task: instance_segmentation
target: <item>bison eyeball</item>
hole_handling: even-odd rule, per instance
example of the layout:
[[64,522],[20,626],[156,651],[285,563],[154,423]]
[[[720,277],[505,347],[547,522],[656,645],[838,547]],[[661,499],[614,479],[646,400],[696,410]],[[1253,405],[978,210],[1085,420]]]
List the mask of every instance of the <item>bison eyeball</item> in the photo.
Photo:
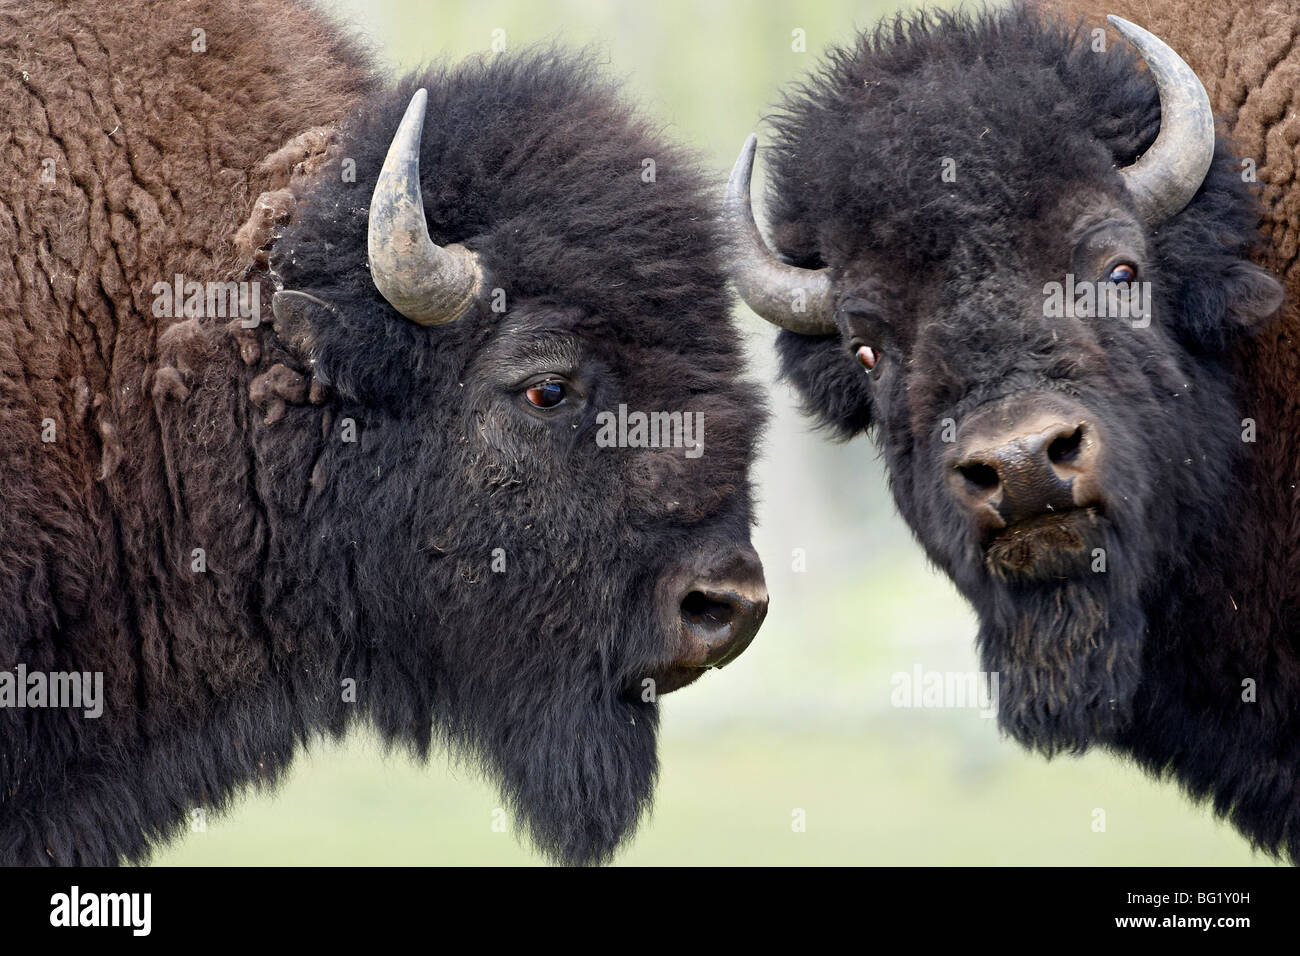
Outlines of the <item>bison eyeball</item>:
[[856,356],[858,361],[865,369],[870,370],[874,368],[878,360],[878,355],[873,349],[867,346],[860,346],[856,351]]
[[1108,277],[1109,282],[1117,284],[1126,284],[1135,281],[1137,277],[1137,270],[1135,266],[1130,263],[1122,262],[1113,266]]
[[529,387],[525,392],[525,398],[535,407],[542,409],[554,408],[562,403],[566,396],[566,390],[562,382],[554,381],[547,381]]

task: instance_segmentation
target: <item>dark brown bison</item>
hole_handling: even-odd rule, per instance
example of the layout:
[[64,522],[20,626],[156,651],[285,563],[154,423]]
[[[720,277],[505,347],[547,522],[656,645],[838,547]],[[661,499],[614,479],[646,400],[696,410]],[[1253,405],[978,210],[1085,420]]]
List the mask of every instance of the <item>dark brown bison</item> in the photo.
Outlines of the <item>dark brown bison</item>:
[[[656,772],[657,697],[732,659],[752,639],[767,607],[760,566],[750,546],[748,471],[761,412],[743,380],[707,192],[697,168],[618,100],[586,61],[547,51],[496,57],[386,83],[337,26],[303,4],[255,0],[196,3],[0,2],[0,238],[6,262],[0,288],[0,863],[103,864],[142,858],[200,808],[222,808],[244,785],[276,782],[301,741],[364,723],[421,757],[438,741],[486,766],[543,851],[564,862],[604,861],[646,809]],[[622,407],[696,425],[685,449],[675,424],[653,441],[598,442],[602,413]]]
[[[1112,21],[1125,39],[1015,5],[1001,11],[901,16],[830,53],[821,71],[791,92],[776,118],[769,200],[774,255],[760,238],[748,206],[752,143],[740,157],[728,195],[738,289],[755,310],[779,325],[780,361],[814,415],[842,437],[869,430],[881,448],[896,504],[927,551],[977,609],[984,667],[1000,674],[1000,723],[1016,740],[1047,755],[1105,745],[1209,801],[1259,846],[1300,860],[1300,409],[1300,322],[1294,97],[1300,60],[1290,43],[1300,24],[1290,3],[1158,2],[1117,4],[1194,56],[1190,66],[1156,36],[1122,19]],[[1210,80],[1221,115],[1218,137],[1211,105],[1192,67]]]

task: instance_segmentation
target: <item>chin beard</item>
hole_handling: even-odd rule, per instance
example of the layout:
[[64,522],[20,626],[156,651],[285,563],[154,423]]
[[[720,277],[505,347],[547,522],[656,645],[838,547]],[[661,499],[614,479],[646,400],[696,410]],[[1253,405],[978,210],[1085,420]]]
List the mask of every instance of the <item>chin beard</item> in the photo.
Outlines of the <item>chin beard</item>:
[[619,845],[631,836],[651,802],[658,771],[657,752],[658,710],[656,704],[615,698],[574,700],[556,694],[529,701],[500,701],[501,720],[485,743],[487,763],[495,769],[505,800],[540,851],[555,862],[571,865],[596,865],[608,862]]
[[1109,572],[1076,574],[1064,579],[1024,582],[986,581],[984,598],[979,604],[981,624],[978,642],[985,671],[999,673],[999,726],[1024,746],[1050,756],[1062,751],[1080,753],[1094,743],[1111,739],[1131,722],[1133,699],[1142,675],[1142,644],[1147,626],[1133,572],[1115,560],[1117,552],[1112,548]]

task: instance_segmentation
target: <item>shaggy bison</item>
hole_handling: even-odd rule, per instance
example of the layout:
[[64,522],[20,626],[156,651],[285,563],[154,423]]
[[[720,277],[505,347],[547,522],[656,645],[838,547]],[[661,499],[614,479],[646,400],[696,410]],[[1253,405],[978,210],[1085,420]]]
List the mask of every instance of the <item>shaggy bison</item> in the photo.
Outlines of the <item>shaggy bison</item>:
[[791,92],[774,122],[769,209],[775,254],[763,243],[750,211],[751,142],[736,165],[726,203],[735,239],[734,278],[751,307],[785,329],[777,339],[781,362],[812,413],[842,438],[870,430],[882,451],[896,504],[932,560],[951,577],[980,615],[978,643],[986,669],[1000,674],[1000,725],[1022,744],[1048,755],[1104,745],[1209,801],[1258,846],[1300,860],[1300,411],[1300,321],[1271,272],[1285,272],[1292,304],[1300,290],[1293,98],[1300,62],[1290,43],[1300,23],[1286,4],[1142,3],[1128,5],[1181,38],[1212,85],[1225,122],[1217,139],[1211,105],[1192,68],[1158,37],[1120,18],[1111,21],[1124,38],[1026,9],[898,17],[829,55],[821,71]]
[[[639,821],[656,777],[657,697],[732,659],[753,637],[767,608],[761,568],[750,545],[747,473],[762,412],[742,378],[708,195],[698,169],[619,100],[586,61],[551,52],[499,56],[386,83],[337,26],[304,4],[258,0],[113,5],[21,0],[0,4],[0,99],[6,106],[0,177],[0,238],[11,266],[0,279],[0,862],[102,864],[141,859],[202,808],[222,808],[247,784],[274,784],[301,742],[365,722],[420,757],[438,743],[480,761],[541,849],[561,862],[602,862]],[[623,406],[662,424],[649,448],[597,442],[601,413]],[[691,447],[676,446],[684,415],[695,424]]]

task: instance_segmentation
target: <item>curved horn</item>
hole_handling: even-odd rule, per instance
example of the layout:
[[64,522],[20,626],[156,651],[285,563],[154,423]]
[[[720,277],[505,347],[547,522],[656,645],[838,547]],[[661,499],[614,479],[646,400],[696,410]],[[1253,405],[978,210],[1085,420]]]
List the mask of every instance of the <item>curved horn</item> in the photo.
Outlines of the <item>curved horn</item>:
[[800,334],[823,335],[836,331],[830,274],[828,269],[813,270],[800,268],[781,262],[768,248],[755,222],[751,204],[751,182],[757,139],[752,133],[746,140],[731,174],[724,199],[724,218],[729,236],[728,265],[732,279],[740,296],[755,313],[781,327]]
[[459,319],[470,309],[482,286],[482,271],[475,253],[457,244],[440,247],[429,236],[420,188],[419,151],[427,98],[426,90],[420,88],[413,96],[389,148],[371,200],[368,228],[368,255],[372,279],[380,294],[404,316],[420,325],[442,325]]
[[1215,141],[1214,118],[1207,94],[1195,73],[1169,46],[1151,33],[1120,17],[1112,15],[1106,18],[1137,50],[1146,63],[1158,87],[1161,109],[1161,126],[1155,142],[1134,164],[1121,170],[1129,193],[1133,196],[1145,221],[1153,226],[1183,209],[1200,186],[1212,163]]

